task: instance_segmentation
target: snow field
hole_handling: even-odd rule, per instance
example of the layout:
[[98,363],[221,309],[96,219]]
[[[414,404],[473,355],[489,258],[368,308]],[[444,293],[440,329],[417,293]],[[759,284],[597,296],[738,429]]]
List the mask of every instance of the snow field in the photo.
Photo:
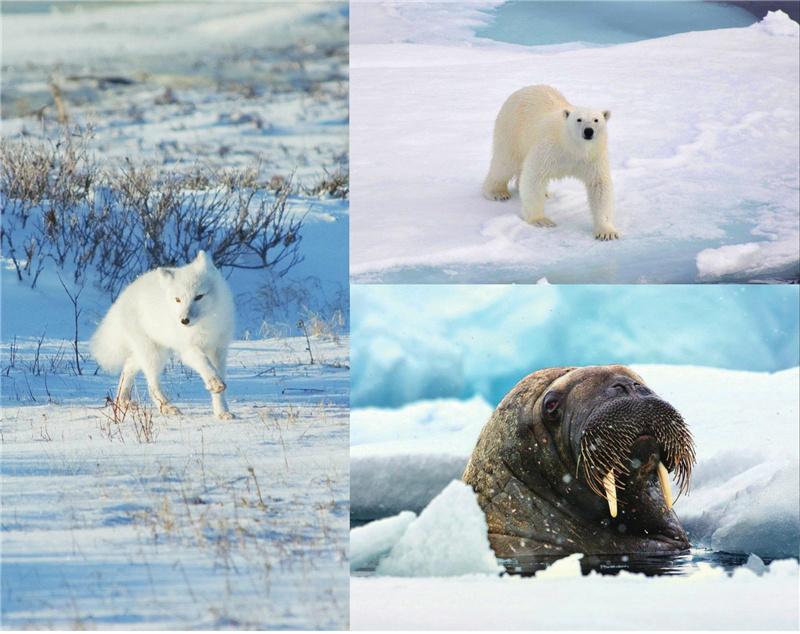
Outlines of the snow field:
[[[138,411],[115,423],[111,407],[104,407],[102,394],[116,384],[116,377],[99,375],[91,382],[71,376],[50,376],[51,385],[90,383],[68,402],[59,402],[66,392],[53,394],[51,404],[21,405],[13,401],[13,391],[4,388],[3,455],[3,531],[2,606],[4,627],[185,629],[190,628],[347,628],[347,605],[349,490],[348,465],[348,341],[311,341],[319,362],[309,364],[305,338],[233,343],[228,390],[235,421],[213,419],[208,396],[198,376],[186,376],[178,367],[168,370],[165,385],[185,415],[171,418],[154,413],[145,396]],[[145,417],[152,417],[151,442],[140,441]]]

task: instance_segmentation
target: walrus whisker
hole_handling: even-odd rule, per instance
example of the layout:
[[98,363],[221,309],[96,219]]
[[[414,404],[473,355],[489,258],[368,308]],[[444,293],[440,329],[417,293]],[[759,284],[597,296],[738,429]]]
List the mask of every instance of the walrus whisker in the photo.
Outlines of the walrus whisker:
[[[621,500],[617,500],[616,491],[625,489],[624,476],[629,476],[632,471],[630,458],[634,444],[640,436],[649,435],[656,440],[662,455],[657,474],[666,505],[669,509],[684,492],[688,492],[692,467],[695,461],[694,441],[681,416],[664,402],[659,400],[645,401],[631,399],[613,402],[596,412],[588,422],[581,441],[576,476],[579,472],[582,458],[584,478],[593,492],[609,501],[612,516],[616,516],[616,503],[624,504]],[[669,485],[669,474],[664,462],[672,466],[674,480],[679,490],[678,496],[673,500]]]

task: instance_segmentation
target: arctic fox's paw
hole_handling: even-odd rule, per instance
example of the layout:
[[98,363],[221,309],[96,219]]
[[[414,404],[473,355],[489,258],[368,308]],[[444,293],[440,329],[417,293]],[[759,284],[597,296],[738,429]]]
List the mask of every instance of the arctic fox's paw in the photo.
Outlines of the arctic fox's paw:
[[177,407],[170,403],[161,403],[159,409],[162,414],[169,415],[180,415],[181,411]]
[[221,412],[216,414],[216,418],[223,420],[231,420],[235,419],[235,415],[232,413],[228,411],[224,412]]
[[217,377],[211,377],[207,383],[206,382],[206,387],[210,392],[215,394],[223,392],[227,387],[225,383],[221,379]]
[[613,227],[607,227],[600,229],[596,230],[594,234],[595,238],[603,241],[607,241],[617,239],[621,237],[617,230]]

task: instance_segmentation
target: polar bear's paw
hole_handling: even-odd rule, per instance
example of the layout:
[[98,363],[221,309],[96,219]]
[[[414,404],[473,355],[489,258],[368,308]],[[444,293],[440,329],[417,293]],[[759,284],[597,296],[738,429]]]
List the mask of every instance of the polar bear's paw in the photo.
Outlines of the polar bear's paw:
[[608,241],[618,239],[620,238],[620,235],[616,229],[612,227],[603,228],[596,230],[594,235],[596,239],[604,241]]
[[539,216],[525,219],[531,225],[542,227],[555,227],[556,223],[549,218],[545,216]]
[[548,199],[552,198],[552,195],[549,190],[547,191],[545,191],[545,198]]
[[509,191],[507,183],[497,182],[485,182],[483,188],[483,196],[489,200],[496,201],[505,201],[510,199],[511,195]]
[[220,412],[216,414],[216,418],[223,420],[231,420],[235,419],[235,418],[234,414],[228,411],[223,411],[225,412]]

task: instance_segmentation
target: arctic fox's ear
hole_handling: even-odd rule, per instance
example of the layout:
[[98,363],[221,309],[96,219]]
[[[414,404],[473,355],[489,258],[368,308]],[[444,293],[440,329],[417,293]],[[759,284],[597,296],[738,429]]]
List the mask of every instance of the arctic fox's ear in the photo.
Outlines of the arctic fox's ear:
[[162,283],[166,283],[172,281],[174,278],[174,273],[172,270],[160,267],[159,266],[156,270],[158,274],[159,278]]
[[563,112],[565,119],[569,118],[570,112],[568,109],[564,109]]
[[205,267],[212,264],[209,257],[204,250],[200,250],[197,255],[194,263],[198,264],[201,267]]
[[607,122],[610,119],[611,115],[611,111],[609,110],[605,110],[601,112],[603,113],[604,118]]

